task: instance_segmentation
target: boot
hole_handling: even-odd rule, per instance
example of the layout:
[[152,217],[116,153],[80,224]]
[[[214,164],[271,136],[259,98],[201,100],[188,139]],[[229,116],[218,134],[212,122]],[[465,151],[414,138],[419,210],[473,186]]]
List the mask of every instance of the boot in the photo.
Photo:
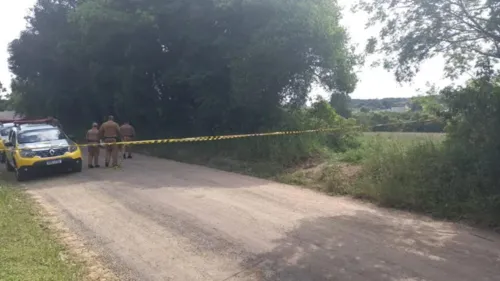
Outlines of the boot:
[[123,155],[123,159],[126,159],[127,158],[125,152]]
[[131,153],[130,155],[129,153],[128,158],[131,159],[132,157]]
[[96,168],[100,168],[100,165],[96,164],[98,165],[93,166]]
[[88,168],[92,169],[90,168],[94,168],[94,166],[90,164],[89,163]]
[[105,162],[105,167],[109,167],[109,163],[107,162]]

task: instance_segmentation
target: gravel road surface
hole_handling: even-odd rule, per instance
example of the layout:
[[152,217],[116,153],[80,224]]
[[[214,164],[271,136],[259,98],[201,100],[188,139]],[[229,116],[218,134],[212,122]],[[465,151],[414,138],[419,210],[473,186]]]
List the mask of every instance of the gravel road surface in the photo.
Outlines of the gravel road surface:
[[100,259],[116,273],[121,280],[207,280],[222,281],[257,280],[279,280],[302,281],[314,280],[399,281],[475,281],[500,280],[500,235],[449,223],[438,222],[410,214],[378,208],[346,198],[330,197],[309,190],[193,165],[189,165],[136,154],[134,159],[124,161],[122,169],[86,169],[80,174],[63,175],[31,181],[23,184],[43,205],[54,210],[65,226],[78,235],[89,249],[98,253]]

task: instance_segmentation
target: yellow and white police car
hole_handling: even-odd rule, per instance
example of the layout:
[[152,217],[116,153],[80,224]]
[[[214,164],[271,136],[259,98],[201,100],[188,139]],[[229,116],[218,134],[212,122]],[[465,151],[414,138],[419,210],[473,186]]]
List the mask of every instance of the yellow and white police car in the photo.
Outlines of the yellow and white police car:
[[15,171],[17,181],[24,181],[38,174],[42,174],[51,170],[58,170],[78,172],[82,172],[82,154],[80,148],[59,128],[55,126],[47,124],[24,124],[14,126],[9,133],[7,141],[3,141],[6,148],[6,160],[5,164],[8,171]]

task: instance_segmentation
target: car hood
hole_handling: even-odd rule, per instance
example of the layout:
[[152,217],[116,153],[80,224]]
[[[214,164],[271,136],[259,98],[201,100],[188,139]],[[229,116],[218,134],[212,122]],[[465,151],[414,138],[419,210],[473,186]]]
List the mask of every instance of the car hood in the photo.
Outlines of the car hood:
[[40,142],[35,143],[19,144],[19,148],[21,149],[25,149],[40,150],[52,148],[57,148],[66,147],[70,145],[70,143],[66,140],[56,140],[52,141]]

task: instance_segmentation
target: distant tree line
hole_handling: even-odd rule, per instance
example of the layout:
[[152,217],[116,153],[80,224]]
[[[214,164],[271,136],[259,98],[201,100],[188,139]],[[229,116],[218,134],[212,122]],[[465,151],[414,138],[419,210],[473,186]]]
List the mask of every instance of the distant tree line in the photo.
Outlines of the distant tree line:
[[432,94],[410,98],[397,98],[374,100],[357,100],[357,105],[364,109],[371,105],[372,107],[382,105],[384,102],[393,106],[408,106],[408,111],[402,112],[393,112],[376,110],[372,111],[366,110],[362,110],[355,112],[353,117],[363,126],[365,130],[372,131],[405,132],[444,132],[446,124],[441,116],[446,108],[443,100],[440,95]]
[[351,99],[349,105],[350,109],[354,111],[363,111],[363,112],[383,110],[389,109],[395,107],[403,107],[410,102],[410,98],[383,98],[381,99]]
[[442,119],[438,118],[434,115],[422,112],[406,112],[402,113],[392,112],[372,112],[370,113],[359,113],[354,116],[358,123],[362,125],[365,131],[388,132],[444,132],[445,127],[445,123]]

